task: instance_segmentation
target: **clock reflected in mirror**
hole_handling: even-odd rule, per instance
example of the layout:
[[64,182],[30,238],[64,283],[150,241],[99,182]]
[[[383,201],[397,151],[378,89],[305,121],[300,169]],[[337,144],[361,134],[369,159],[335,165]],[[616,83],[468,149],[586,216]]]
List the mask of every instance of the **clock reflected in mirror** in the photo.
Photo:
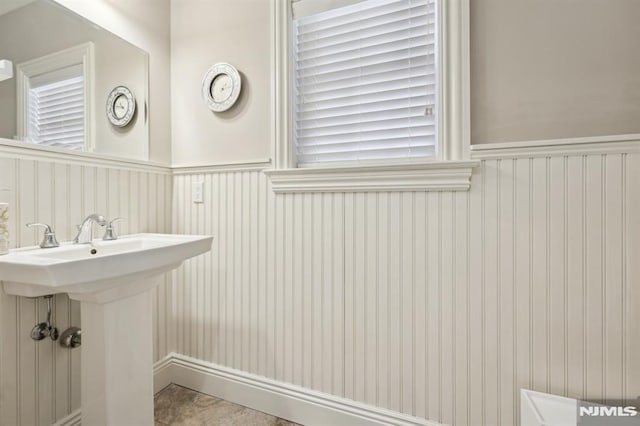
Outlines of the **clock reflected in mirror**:
[[136,101],[131,91],[126,86],[118,86],[112,90],[108,97],[106,108],[107,117],[110,123],[117,127],[126,127],[131,122],[134,117],[136,109]]
[[114,103],[114,113],[116,117],[116,118],[120,119],[124,118],[128,110],[129,109],[127,100],[125,96],[121,95],[116,98],[116,99]]
[[209,109],[215,112],[223,112],[229,110],[238,100],[241,90],[241,80],[240,75],[236,68],[227,63],[218,63],[211,67],[204,76],[202,83],[202,96]]

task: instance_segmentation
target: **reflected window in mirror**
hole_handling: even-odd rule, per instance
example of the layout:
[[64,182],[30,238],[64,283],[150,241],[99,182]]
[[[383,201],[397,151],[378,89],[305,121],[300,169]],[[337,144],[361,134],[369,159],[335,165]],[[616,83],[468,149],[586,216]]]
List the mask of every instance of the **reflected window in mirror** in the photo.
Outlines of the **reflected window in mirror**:
[[28,96],[25,111],[28,123],[26,137],[26,141],[48,146],[84,151],[86,146],[85,132],[84,95],[84,81],[81,64],[52,72],[29,79]]
[[92,43],[87,43],[18,64],[17,69],[18,117],[18,136],[25,141],[45,146],[81,151],[91,151],[91,126],[90,119],[92,111],[91,104],[85,101],[92,97]]

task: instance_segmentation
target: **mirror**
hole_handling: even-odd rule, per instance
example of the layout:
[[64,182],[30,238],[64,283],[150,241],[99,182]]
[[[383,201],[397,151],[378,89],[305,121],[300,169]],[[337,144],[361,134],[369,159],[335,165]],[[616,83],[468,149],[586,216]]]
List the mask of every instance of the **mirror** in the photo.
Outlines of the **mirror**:
[[[148,160],[149,131],[147,114],[148,106],[148,54],[142,50],[51,0],[3,0],[0,4],[0,138],[52,148],[88,152],[131,159]],[[120,86],[129,90],[135,102],[135,112],[120,110],[131,105],[111,93]],[[108,114],[110,100],[112,122],[114,116],[119,119],[115,124],[109,121]]]

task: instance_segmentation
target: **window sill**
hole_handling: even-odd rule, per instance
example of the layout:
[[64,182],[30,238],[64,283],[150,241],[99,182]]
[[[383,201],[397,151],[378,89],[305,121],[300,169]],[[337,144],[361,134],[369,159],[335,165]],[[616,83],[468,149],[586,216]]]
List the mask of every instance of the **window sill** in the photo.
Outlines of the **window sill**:
[[473,168],[478,165],[479,161],[440,161],[436,162],[413,163],[379,166],[338,167],[324,168],[307,168],[273,169],[264,172],[271,180],[272,188],[275,193],[329,192],[368,192],[391,191],[469,191],[470,183]]

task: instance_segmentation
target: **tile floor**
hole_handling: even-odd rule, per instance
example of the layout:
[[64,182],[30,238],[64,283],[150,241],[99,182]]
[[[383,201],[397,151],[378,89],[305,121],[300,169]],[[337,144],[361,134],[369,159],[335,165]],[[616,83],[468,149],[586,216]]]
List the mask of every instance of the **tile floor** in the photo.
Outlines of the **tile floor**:
[[160,391],[155,397],[155,426],[179,425],[184,426],[208,425],[243,426],[301,426],[294,423],[217,398],[213,397],[173,384]]

